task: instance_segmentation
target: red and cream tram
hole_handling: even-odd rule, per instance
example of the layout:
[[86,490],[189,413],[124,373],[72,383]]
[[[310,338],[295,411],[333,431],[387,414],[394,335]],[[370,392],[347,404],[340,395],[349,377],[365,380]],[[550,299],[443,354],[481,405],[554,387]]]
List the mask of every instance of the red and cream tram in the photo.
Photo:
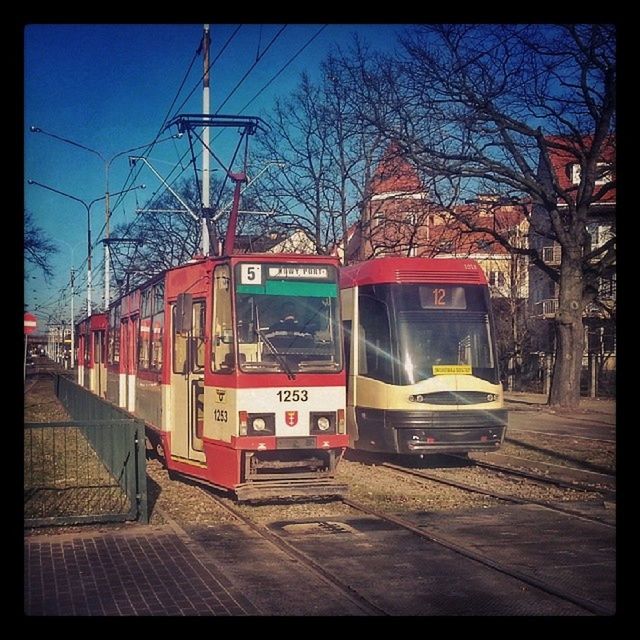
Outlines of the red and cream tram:
[[309,495],[340,495],[347,487],[334,480],[336,465],[348,443],[345,424],[345,374],[343,366],[337,259],[327,257],[287,254],[245,255],[205,258],[168,270],[112,304],[108,314],[106,370],[106,398],[145,420],[149,442],[164,458],[168,469],[235,492],[239,499]]
[[351,447],[370,451],[413,454],[496,450],[504,440],[507,418],[500,381],[488,285],[480,266],[475,261],[464,259],[434,259],[384,256],[341,269],[341,301],[346,340],[345,345],[348,372],[347,397],[347,427]]
[[101,313],[96,313],[76,324],[76,341],[77,383],[99,396],[105,397],[107,378],[105,354],[105,338],[108,325],[107,315]]

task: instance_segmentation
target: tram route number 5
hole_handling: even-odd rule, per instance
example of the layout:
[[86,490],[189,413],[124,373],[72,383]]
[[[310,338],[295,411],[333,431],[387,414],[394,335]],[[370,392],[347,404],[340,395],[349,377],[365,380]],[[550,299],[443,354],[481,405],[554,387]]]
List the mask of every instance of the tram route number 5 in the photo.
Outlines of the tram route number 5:
[[258,264],[241,264],[240,282],[244,285],[258,285],[262,284],[262,265]]

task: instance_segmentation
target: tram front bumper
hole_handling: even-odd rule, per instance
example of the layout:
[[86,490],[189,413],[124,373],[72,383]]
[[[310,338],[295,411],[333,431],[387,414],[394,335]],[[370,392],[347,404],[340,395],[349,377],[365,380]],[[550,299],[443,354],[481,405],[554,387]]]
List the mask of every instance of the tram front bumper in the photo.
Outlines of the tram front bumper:
[[507,413],[506,409],[439,411],[389,411],[365,409],[359,409],[357,413],[359,437],[355,448],[367,450],[408,454],[495,450],[502,444],[506,432],[507,422]]

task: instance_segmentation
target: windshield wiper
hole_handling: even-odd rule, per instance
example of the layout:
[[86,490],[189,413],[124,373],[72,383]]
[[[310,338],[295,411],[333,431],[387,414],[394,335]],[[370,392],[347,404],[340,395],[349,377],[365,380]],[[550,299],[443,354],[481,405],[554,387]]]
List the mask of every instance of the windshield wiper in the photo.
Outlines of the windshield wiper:
[[287,375],[290,380],[295,380],[296,377],[292,370],[288,364],[285,357],[279,353],[275,347],[266,336],[263,330],[256,326],[256,331],[263,340],[271,352],[276,358],[279,363],[283,368]]

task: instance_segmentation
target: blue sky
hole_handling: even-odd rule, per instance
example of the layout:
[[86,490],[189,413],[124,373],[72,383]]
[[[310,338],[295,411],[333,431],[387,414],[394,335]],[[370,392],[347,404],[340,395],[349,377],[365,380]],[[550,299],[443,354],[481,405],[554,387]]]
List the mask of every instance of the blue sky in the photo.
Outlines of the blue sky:
[[[47,232],[60,249],[53,262],[56,277],[47,284],[39,272],[26,266],[25,307],[39,316],[39,330],[43,330],[49,315],[68,317],[70,268],[82,265],[87,255],[87,213],[82,204],[27,182],[28,178],[88,202],[105,194],[105,164],[96,155],[43,134],[29,132],[30,125],[93,149],[108,159],[122,151],[154,141],[194,57],[202,35],[203,24],[149,25],[37,24],[24,29],[24,206],[33,214],[36,224]],[[322,28],[321,24],[287,25],[266,51],[268,45],[284,25],[274,24],[243,24],[212,68],[211,85],[211,107],[214,112],[259,56],[260,60],[220,113],[238,114],[263,86]],[[394,46],[396,33],[402,29],[401,25],[363,25],[329,24],[242,114],[267,116],[276,96],[286,95],[295,85],[303,69],[314,76],[324,56],[337,45],[347,46],[354,31],[375,48],[388,49]],[[136,207],[141,207],[161,185],[149,170],[142,171],[135,185],[144,183],[147,189],[129,192],[112,214],[111,225],[132,221]],[[202,57],[198,55],[171,114],[202,112]],[[167,175],[188,147],[185,139],[157,144],[148,158],[161,175]],[[129,169],[126,153],[112,162],[109,174],[109,191],[113,193],[124,189]],[[211,25],[211,57],[212,61],[239,26],[235,24]],[[103,250],[100,244],[93,252],[94,307],[101,301],[103,276]],[[100,200],[90,210],[94,244],[105,224],[104,202]],[[76,310],[86,303],[86,265],[77,276]],[[224,153],[223,136],[214,149]],[[193,94],[183,106],[183,101],[195,87]]]

